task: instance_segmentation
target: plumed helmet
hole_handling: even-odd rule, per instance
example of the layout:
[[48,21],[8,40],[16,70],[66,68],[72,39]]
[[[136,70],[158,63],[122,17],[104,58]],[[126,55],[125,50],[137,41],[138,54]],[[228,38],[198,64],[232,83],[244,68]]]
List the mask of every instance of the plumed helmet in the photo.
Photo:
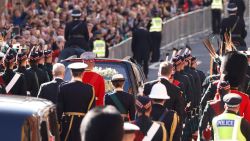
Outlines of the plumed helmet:
[[232,51],[227,53],[226,53],[222,60],[221,71],[223,75],[224,73],[224,80],[229,82],[230,86],[233,87],[237,87],[243,82],[247,71],[248,63],[247,57],[243,54],[236,51]]

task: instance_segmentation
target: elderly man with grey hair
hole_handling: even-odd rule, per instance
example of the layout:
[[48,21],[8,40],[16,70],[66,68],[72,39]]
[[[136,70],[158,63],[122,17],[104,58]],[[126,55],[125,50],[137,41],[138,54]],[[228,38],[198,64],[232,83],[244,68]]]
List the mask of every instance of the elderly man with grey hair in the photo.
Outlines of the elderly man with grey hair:
[[58,95],[58,91],[59,85],[63,83],[65,81],[63,80],[65,73],[65,67],[64,65],[60,63],[57,63],[53,65],[53,71],[52,69],[53,76],[53,80],[49,82],[42,84],[39,90],[38,95],[37,97],[46,99],[51,101],[55,104],[56,104]]

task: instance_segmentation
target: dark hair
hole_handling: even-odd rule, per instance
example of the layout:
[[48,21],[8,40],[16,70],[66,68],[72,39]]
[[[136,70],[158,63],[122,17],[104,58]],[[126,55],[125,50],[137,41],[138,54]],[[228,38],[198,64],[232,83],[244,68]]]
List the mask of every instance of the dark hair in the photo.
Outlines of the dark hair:
[[97,107],[88,112],[84,118],[81,124],[80,130],[81,134],[81,137],[82,141],[122,141],[124,131],[123,130],[123,120],[119,112],[112,106],[107,106],[105,107]]
[[77,77],[81,76],[84,70],[85,69],[73,69],[71,70],[72,74],[73,77]]
[[111,81],[113,86],[116,88],[121,87],[124,85],[125,80],[117,80],[115,81]]

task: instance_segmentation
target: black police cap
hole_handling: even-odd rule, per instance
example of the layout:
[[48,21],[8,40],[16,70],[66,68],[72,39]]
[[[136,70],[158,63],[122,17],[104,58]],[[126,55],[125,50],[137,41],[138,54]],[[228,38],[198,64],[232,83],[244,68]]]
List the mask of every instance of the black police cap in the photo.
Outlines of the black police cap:
[[81,17],[81,15],[82,15],[80,10],[76,9],[74,9],[71,14],[72,17]]
[[237,95],[239,94],[229,93],[231,94],[226,94],[223,98],[223,100],[226,104],[228,107],[233,107],[231,108],[236,107],[241,103],[242,99],[241,96]]
[[230,12],[236,12],[238,9],[236,4],[234,3],[229,3],[227,7],[227,11]]

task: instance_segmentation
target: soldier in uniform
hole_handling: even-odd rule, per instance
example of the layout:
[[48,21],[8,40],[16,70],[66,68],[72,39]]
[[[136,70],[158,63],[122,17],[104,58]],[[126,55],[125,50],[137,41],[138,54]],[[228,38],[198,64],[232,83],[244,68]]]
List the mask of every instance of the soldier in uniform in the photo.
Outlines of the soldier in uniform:
[[17,68],[13,71],[24,74],[25,79],[26,81],[27,91],[27,95],[29,96],[33,96],[33,97],[37,96],[38,91],[39,87],[39,86],[35,72],[31,69],[27,69],[26,67],[27,65],[27,61],[28,57],[26,53],[22,52],[18,52],[16,59]]
[[167,134],[166,129],[164,125],[164,123],[160,122],[160,123],[152,121],[150,117],[150,114],[152,110],[152,105],[151,101],[148,97],[142,96],[138,96],[135,103],[136,103],[136,109],[137,117],[135,121],[133,123],[137,125],[140,129],[140,131],[136,132],[136,136],[135,141],[149,140],[154,141],[166,141],[167,139]]
[[223,19],[221,25],[221,31],[220,33],[223,38],[223,41],[225,41],[224,36],[225,33],[231,34],[231,38],[233,43],[238,51],[246,51],[247,49],[246,43],[244,40],[247,35],[247,32],[245,28],[245,23],[243,19],[238,16],[237,15],[237,9],[238,9],[235,3],[229,3],[227,8],[228,14],[229,12],[229,17]]
[[50,80],[54,79],[53,78],[52,69],[53,67],[52,60],[53,62],[52,57],[52,51],[50,50],[44,50],[45,62],[45,64],[44,65],[47,72]]
[[88,111],[95,106],[95,95],[93,87],[91,85],[84,83],[82,83],[82,76],[84,69],[88,66],[84,63],[76,62],[78,63],[72,63],[67,67],[71,69],[72,79],[70,82],[61,84],[59,87],[59,91],[57,104],[58,118],[61,125],[62,132],[61,133],[61,140],[80,141],[81,139],[79,130],[81,122],[83,118]]
[[238,16],[242,19],[244,19],[244,13],[246,9],[246,8],[244,0],[229,0],[229,3],[235,3],[238,9],[237,13],[237,17]]
[[135,116],[135,100],[133,95],[128,93],[123,90],[125,79],[123,75],[121,74],[115,74],[112,78],[111,80],[112,84],[114,87],[114,92],[109,94],[106,94],[105,97],[105,105],[112,105],[116,107],[119,110],[125,121],[132,120],[134,120]]
[[159,121],[164,123],[167,132],[168,140],[171,141],[175,141],[180,140],[181,135],[182,123],[180,123],[180,121],[179,117],[176,112],[172,110],[168,110],[167,108],[164,108],[164,104],[166,100],[170,98],[167,93],[167,90],[165,86],[159,82],[152,87],[152,88],[149,98],[152,99],[152,104],[153,102],[151,116],[153,121]]
[[96,102],[96,106],[103,106],[104,104],[105,86],[105,81],[103,77],[99,74],[93,71],[93,70],[95,66],[95,60],[96,54],[91,52],[85,52],[81,55],[84,61],[88,66],[86,69],[83,74],[82,81],[84,83],[86,83],[92,85],[95,91],[95,93],[96,99],[95,97]]
[[224,96],[230,92],[230,87],[229,83],[225,81],[221,81],[218,85],[217,89],[218,91],[216,95],[216,100],[212,100],[207,102],[207,104],[205,108],[199,124],[199,140],[203,141],[204,140],[211,140],[211,131],[210,129],[212,125],[212,119],[216,116],[224,112],[224,104],[225,104],[222,99]]
[[[31,70],[35,72],[35,76],[37,81],[38,81],[39,86],[40,88],[40,85],[49,81],[49,79],[47,73],[42,70],[43,69],[38,68],[38,62],[39,56],[38,52],[34,51],[34,48],[33,48],[30,53],[28,59],[30,67],[28,69],[30,72]],[[37,96],[36,94],[35,98]]]
[[200,79],[201,84],[203,84],[204,80],[205,80],[206,76],[203,71],[197,69],[198,64],[197,63],[197,58],[193,56],[192,55],[191,62],[191,69],[192,69],[198,72]]
[[183,119],[184,109],[184,102],[181,96],[181,93],[180,88],[177,87],[168,80],[171,78],[173,69],[173,65],[169,62],[163,62],[160,64],[159,73],[159,78],[156,80],[151,81],[144,84],[144,88],[143,93],[146,97],[147,96],[149,95],[154,84],[155,84],[160,81],[163,85],[164,84],[170,97],[170,99],[166,100],[166,102],[164,105],[164,107],[170,109],[168,110],[173,110],[177,112],[181,119],[182,117]]
[[249,141],[250,139],[250,123],[245,119],[241,117],[236,113],[238,113],[240,108],[240,104],[243,98],[237,94],[231,93],[226,95],[223,98],[223,100],[225,104],[225,112],[216,117],[212,120],[212,124],[214,132],[213,137],[214,135],[214,140],[232,140],[236,141],[237,140],[242,141],[246,140]]
[[38,59],[38,68],[39,68],[45,72],[49,79],[50,80],[47,70],[45,64],[45,58],[44,51],[43,50],[39,50],[38,52],[37,50],[39,58]]
[[10,94],[26,96],[27,94],[27,88],[25,79],[23,74],[14,72],[13,69],[15,64],[16,54],[13,50],[9,48],[6,53],[3,60],[5,62],[3,62],[5,69],[3,73],[0,76],[1,93],[4,94]]
[[84,21],[80,20],[81,15],[82,15],[80,10],[76,9],[74,9],[71,14],[71,15],[73,19],[72,21],[66,24],[64,37],[65,37],[66,42],[65,44],[65,48],[69,47],[73,47],[73,46],[81,48],[86,51],[89,51],[88,43],[89,41],[89,35],[87,27],[87,25]]
[[173,61],[175,69],[174,78],[175,79],[183,83],[183,87],[182,92],[183,92],[186,105],[189,103],[192,105],[194,102],[194,97],[193,93],[194,95],[193,89],[194,91],[194,85],[192,85],[193,83],[192,84],[188,76],[182,73],[184,68],[184,61],[183,63],[184,58],[182,56],[176,55],[178,56],[173,57],[172,61]]

